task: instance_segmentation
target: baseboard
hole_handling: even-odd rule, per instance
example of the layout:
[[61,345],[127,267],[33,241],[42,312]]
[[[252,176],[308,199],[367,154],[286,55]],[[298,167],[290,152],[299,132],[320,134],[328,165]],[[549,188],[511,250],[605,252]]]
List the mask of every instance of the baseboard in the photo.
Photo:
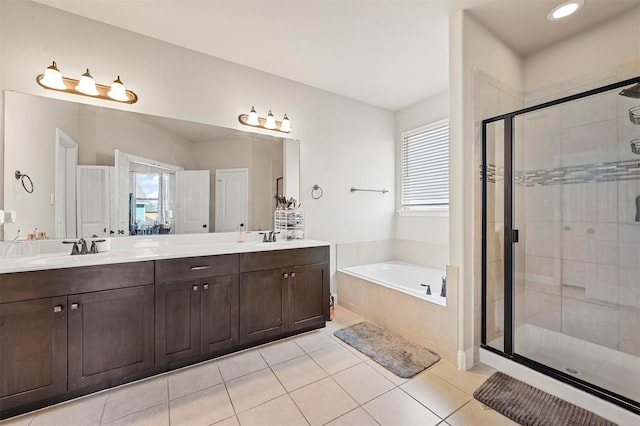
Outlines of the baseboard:
[[474,348],[472,347],[463,351],[459,350],[457,353],[457,365],[458,369],[464,371],[468,370],[472,368],[474,364]]

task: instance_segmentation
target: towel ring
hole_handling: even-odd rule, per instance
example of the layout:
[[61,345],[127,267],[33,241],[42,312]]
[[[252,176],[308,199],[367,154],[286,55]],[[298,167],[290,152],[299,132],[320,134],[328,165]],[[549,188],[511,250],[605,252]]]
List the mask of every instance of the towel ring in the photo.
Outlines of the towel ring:
[[[323,194],[323,190],[319,185],[315,184],[311,192],[311,197],[316,200],[322,198]],[[317,191],[319,191],[319,194],[317,194]]]
[[[27,193],[33,193],[34,189],[34,186],[31,178],[26,174],[21,173],[18,169],[15,172],[15,176],[16,180],[20,180],[21,183],[23,187]],[[28,179],[30,189],[28,189],[26,184],[24,178]]]

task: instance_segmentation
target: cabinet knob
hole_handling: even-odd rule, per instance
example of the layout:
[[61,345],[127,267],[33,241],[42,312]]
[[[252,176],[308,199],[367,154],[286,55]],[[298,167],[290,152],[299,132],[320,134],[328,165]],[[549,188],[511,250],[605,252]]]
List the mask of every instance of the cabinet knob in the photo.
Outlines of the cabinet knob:
[[285,279],[289,277],[289,274],[288,273],[284,273],[283,276],[284,280]]
[[291,278],[295,278],[296,275],[293,271],[290,275]]
[[203,287],[204,290],[208,290],[209,289],[209,285],[208,284],[204,284]]
[[53,312],[56,313],[62,312],[63,308],[63,306],[61,305],[56,305],[55,307],[54,305]]
[[70,305],[70,309],[73,310],[77,310],[79,308],[79,304],[77,303],[73,303]]
[[198,289],[198,285],[193,285],[192,288],[193,291],[197,291]]

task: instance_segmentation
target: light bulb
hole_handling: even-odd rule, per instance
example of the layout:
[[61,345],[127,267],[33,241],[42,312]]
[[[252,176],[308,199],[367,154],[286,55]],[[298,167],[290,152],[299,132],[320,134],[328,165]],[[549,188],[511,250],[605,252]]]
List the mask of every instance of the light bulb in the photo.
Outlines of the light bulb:
[[106,94],[112,99],[125,102],[129,100],[129,99],[126,93],[125,87],[121,80],[119,75],[116,80],[114,80],[108,93]]
[[267,117],[266,120],[264,127],[267,129],[275,129],[277,128],[276,121],[271,111],[270,109]]
[[40,80],[41,84],[49,88],[63,90],[68,89],[64,82],[61,74],[56,65],[56,61],[53,61],[52,65],[46,68],[44,74]]
[[87,95],[96,96],[99,94],[96,88],[95,82],[88,69],[81,77],[78,84],[75,89],[80,92]]
[[567,17],[571,15],[584,6],[584,0],[572,0],[561,4],[550,11],[547,16],[547,20],[558,20]]
[[257,126],[260,124],[258,115],[253,106],[252,107],[250,113],[248,114],[247,123],[247,124],[255,126]]
[[290,121],[287,116],[287,114],[285,114],[281,124],[280,129],[283,132],[287,132],[287,133],[292,131],[292,129]]

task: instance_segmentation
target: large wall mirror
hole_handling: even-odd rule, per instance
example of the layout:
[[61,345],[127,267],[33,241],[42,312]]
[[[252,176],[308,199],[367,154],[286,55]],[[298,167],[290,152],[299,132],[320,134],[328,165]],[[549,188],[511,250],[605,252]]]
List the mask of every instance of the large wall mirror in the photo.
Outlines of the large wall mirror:
[[[16,210],[16,223],[5,225],[5,239],[13,239],[20,229],[20,238],[36,231],[46,233],[49,238],[67,238],[234,231],[243,223],[246,230],[267,230],[273,228],[274,197],[278,191],[298,197],[299,141],[173,119],[148,115],[7,91],[5,98],[4,210]],[[15,175],[16,171],[28,175],[34,186],[31,193],[28,180],[26,189]]]

